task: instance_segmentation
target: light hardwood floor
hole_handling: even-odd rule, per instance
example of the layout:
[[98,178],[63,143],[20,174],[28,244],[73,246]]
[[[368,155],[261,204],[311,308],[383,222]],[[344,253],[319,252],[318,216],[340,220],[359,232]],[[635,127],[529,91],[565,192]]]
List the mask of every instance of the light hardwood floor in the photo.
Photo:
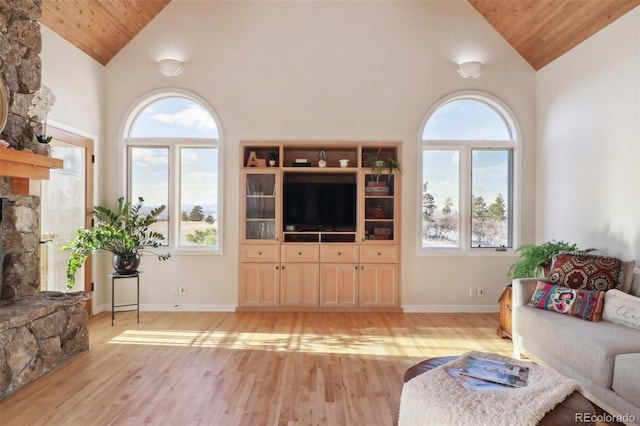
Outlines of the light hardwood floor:
[[511,355],[511,340],[496,337],[498,314],[308,313],[168,313],[142,312],[139,325],[133,312],[117,313],[115,326],[110,326],[110,313],[103,313],[90,320],[91,349],[0,402],[0,425],[134,425],[147,424],[182,425],[391,425],[397,422],[403,374],[408,367],[429,357],[462,354],[470,349]]

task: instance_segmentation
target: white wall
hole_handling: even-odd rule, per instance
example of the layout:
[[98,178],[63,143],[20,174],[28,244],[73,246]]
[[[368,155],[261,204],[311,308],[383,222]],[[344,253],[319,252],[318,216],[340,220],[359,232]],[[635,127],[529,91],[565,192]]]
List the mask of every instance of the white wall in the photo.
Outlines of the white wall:
[[[100,124],[104,118],[103,155],[98,156],[101,192],[95,203],[112,204],[124,191],[122,131],[127,114],[147,94],[170,87],[194,93],[213,107],[220,122],[223,137],[224,189],[224,243],[222,255],[175,256],[167,262],[143,259],[142,297],[143,309],[168,309],[213,310],[234,309],[237,303],[238,247],[239,140],[330,141],[399,141],[403,143],[402,244],[402,303],[406,310],[497,310],[497,297],[508,280],[507,271],[514,258],[511,253],[493,253],[483,256],[425,256],[417,254],[419,199],[419,179],[416,175],[419,129],[428,109],[441,97],[459,90],[484,91],[502,100],[513,110],[522,130],[523,158],[522,183],[522,234],[516,243],[533,240],[533,212],[535,72],[467,2],[436,1],[398,2],[205,2],[175,0],[106,66],[104,96],[96,88],[70,87],[70,111],[59,111],[61,122],[85,123],[82,107],[88,108],[90,131],[100,134]],[[60,98],[65,98],[67,86],[75,85],[75,63],[92,77],[100,76],[96,70],[84,70],[83,60],[47,51],[45,68],[57,60],[66,71],[65,82],[49,82]],[[456,72],[456,62],[478,58],[487,64],[482,78],[464,81]],[[167,78],[158,73],[156,61],[164,56],[177,56],[185,61],[185,70],[179,77]],[[96,275],[97,299],[103,309],[109,309],[110,283],[105,269]],[[485,298],[468,297],[469,286],[481,286],[487,289]],[[179,283],[188,285],[187,296],[173,296],[171,289]],[[94,121],[94,115],[104,105],[104,116]],[[85,99],[97,103],[88,107],[82,104]]]
[[553,239],[575,242],[584,247],[595,247],[603,252],[629,259],[640,259],[640,8],[636,8],[537,73],[537,121],[538,143],[536,155],[538,159],[536,182],[536,243]]
[[[42,42],[41,60],[42,64],[42,83],[52,89],[56,97],[56,102],[48,118],[53,124],[62,129],[94,140],[94,152],[99,161],[102,156],[102,137],[104,125],[104,81],[105,69],[101,64],[94,60],[45,26],[41,26]],[[98,161],[95,165],[94,172],[96,176],[103,175],[105,169],[109,167]],[[103,309],[99,305],[104,303],[99,296],[92,299],[94,313]],[[103,179],[95,179],[94,195],[100,200],[101,190],[99,184]],[[97,262],[99,267],[95,270],[97,275],[107,274],[106,270]]]

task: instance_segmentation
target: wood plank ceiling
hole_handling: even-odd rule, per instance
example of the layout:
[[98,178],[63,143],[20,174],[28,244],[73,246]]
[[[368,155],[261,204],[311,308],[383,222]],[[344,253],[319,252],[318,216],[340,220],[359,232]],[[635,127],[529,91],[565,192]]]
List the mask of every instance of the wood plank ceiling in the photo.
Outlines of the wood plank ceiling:
[[640,0],[514,0],[510,1],[500,0],[468,0],[471,5],[488,21],[535,70],[540,69],[602,29],[640,4]]
[[41,23],[52,30],[100,63],[105,65],[139,33],[171,0],[43,0]]
[[[640,4],[640,0],[468,0],[473,7],[506,39],[535,70],[540,69]],[[105,65],[172,0],[43,0],[41,22],[100,63]]]

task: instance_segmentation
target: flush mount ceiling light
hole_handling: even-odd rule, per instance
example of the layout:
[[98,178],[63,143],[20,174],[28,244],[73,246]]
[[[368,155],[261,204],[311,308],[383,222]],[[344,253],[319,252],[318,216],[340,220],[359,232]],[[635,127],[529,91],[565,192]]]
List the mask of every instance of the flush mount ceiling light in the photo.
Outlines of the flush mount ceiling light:
[[469,79],[473,79],[477,78],[481,75],[483,66],[482,62],[476,61],[470,61],[459,64],[458,69],[458,73],[464,78]]
[[160,72],[166,76],[170,77],[179,75],[183,69],[183,63],[176,59],[163,59],[159,61],[159,66]]

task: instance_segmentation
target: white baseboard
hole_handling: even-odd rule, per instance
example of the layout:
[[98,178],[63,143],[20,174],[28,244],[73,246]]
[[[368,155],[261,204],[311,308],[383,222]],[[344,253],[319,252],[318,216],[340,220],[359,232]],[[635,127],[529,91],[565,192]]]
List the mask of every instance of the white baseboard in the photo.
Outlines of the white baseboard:
[[[153,312],[151,311],[160,312],[236,312],[236,305],[206,304],[140,304],[140,312]],[[96,307],[100,311],[93,314],[97,314],[104,311],[109,312],[111,311],[111,304],[103,305]]]
[[403,305],[403,313],[495,313],[499,312],[499,305]]
[[[499,305],[403,305],[403,313],[499,313]],[[236,305],[206,304],[144,304],[140,306],[140,311],[175,312],[236,312]],[[111,304],[98,306],[99,312],[95,312],[95,314],[105,311],[110,312]]]

